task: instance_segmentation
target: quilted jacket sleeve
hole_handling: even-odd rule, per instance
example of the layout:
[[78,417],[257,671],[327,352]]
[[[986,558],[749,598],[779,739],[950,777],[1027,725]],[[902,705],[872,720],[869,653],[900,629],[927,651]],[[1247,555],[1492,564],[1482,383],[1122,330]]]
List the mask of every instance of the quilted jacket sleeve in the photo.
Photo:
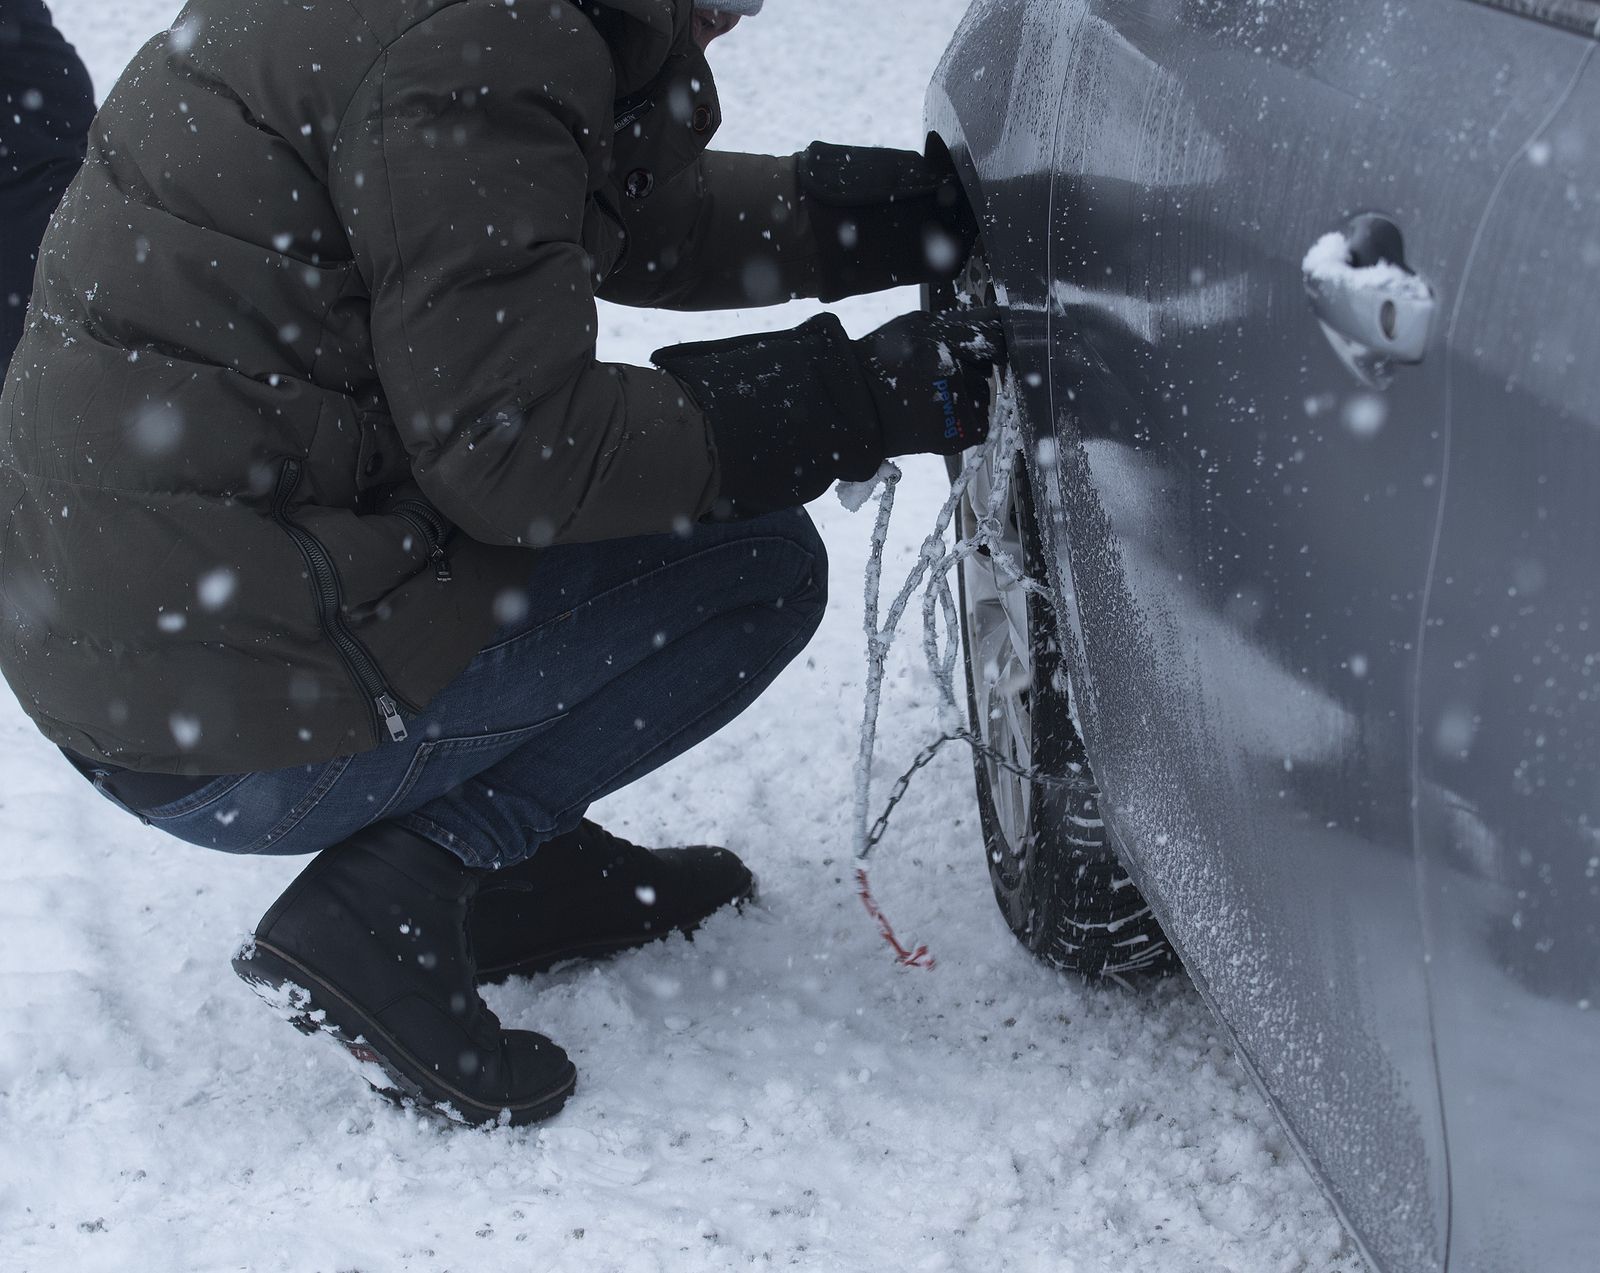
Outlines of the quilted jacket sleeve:
[[725,309],[768,305],[819,294],[817,255],[809,216],[798,190],[798,156],[778,157],[708,151],[635,212],[627,209],[628,253],[623,266],[607,280],[599,296],[618,303],[681,310]]
[[595,265],[584,233],[593,173],[602,171],[610,134],[612,68],[606,45],[576,8],[561,23],[521,19],[521,8],[482,0],[461,0],[407,31],[379,57],[348,109],[332,156],[331,186],[371,299],[372,340],[380,382],[419,483],[439,508],[470,536],[489,543],[541,545],[664,531],[705,515],[717,491],[715,452],[702,414],[664,372],[596,361]]

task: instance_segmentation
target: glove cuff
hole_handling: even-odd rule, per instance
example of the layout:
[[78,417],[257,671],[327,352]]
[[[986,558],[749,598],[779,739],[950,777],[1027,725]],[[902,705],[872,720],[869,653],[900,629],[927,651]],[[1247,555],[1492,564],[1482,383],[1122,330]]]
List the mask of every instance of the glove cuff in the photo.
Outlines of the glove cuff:
[[853,344],[836,317],[825,313],[789,331],[673,346],[656,351],[651,361],[677,379],[704,413],[716,450],[721,483],[712,514],[718,517],[750,516],[796,506],[818,497],[836,480],[866,480],[882,465],[884,450],[876,403]]
[[857,209],[933,196],[947,175],[917,152],[881,148],[837,145],[818,141],[811,144],[799,157],[799,180],[802,194],[825,207]]
[[977,228],[953,168],[913,152],[869,147],[849,147],[816,142],[798,157],[798,184],[812,223],[817,256],[821,299],[829,301],[899,285],[944,282],[957,274],[976,240]]

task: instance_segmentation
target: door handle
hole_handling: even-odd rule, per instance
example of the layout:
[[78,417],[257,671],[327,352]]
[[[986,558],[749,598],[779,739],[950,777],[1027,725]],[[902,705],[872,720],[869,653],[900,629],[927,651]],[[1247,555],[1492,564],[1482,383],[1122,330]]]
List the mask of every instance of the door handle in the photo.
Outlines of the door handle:
[[1425,357],[1437,306],[1432,288],[1406,265],[1403,236],[1393,221],[1375,214],[1363,214],[1352,219],[1344,230],[1321,237],[1303,260],[1304,285],[1313,311],[1338,355],[1362,381],[1379,387],[1388,382],[1391,364],[1417,364]]

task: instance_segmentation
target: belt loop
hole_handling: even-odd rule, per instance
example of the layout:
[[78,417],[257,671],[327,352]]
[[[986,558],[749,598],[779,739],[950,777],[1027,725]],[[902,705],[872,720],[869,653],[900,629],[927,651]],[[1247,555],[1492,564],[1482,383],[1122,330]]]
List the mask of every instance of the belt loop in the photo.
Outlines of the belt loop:
[[143,824],[147,826],[151,825],[148,817],[122,800],[107,784],[110,774],[108,770],[96,767],[87,772],[97,792],[127,813],[137,818]]

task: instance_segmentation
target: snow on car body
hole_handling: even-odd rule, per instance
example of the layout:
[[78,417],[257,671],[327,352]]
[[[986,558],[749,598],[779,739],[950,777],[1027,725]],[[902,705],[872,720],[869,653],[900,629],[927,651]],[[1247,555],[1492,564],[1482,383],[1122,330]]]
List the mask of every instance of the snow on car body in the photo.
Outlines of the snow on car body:
[[[1039,559],[1049,574],[1062,657],[1112,840],[1184,962],[1375,1266],[1387,1271],[1586,1267],[1600,1239],[1600,675],[1600,8],[1595,2],[1321,0],[1245,5],[1157,0],[977,0],[952,44],[927,97],[929,133],[952,151],[984,223],[984,252],[1009,318]],[[1036,825],[1016,828],[1017,873],[1047,872]]]

